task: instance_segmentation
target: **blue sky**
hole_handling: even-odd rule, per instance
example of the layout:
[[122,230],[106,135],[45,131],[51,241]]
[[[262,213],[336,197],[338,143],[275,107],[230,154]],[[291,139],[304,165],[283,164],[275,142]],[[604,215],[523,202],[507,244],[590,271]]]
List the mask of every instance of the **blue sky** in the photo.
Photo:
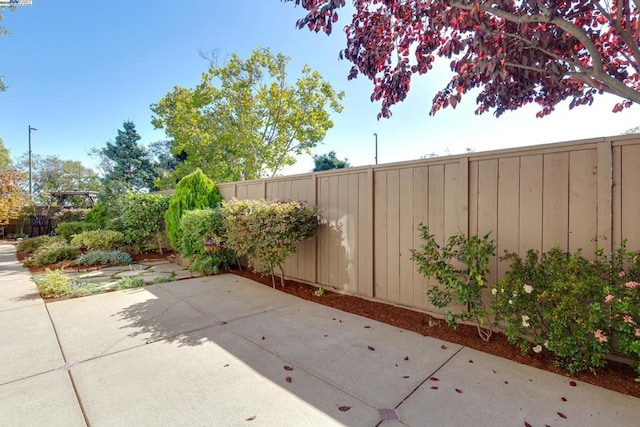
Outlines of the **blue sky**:
[[[33,6],[18,7],[14,12],[6,11],[3,23],[13,34],[0,38],[0,71],[9,90],[0,94],[0,137],[15,159],[26,152],[28,147],[28,124],[39,130],[32,133],[33,153],[81,161],[87,166],[96,167],[97,161],[89,156],[89,150],[114,139],[124,120],[133,120],[144,145],[165,138],[164,132],[152,128],[150,105],[160,99],[175,86],[194,87],[209,64],[198,53],[217,50],[222,58],[234,53],[246,58],[257,45],[291,57],[288,72],[293,78],[305,63],[318,71],[337,89],[346,91],[343,113],[333,115],[334,125],[323,144],[313,150],[317,154],[332,150],[356,166],[374,164],[374,132],[378,134],[380,163],[411,160],[430,153],[460,153],[467,147],[478,151],[613,135],[640,124],[640,106],[635,106],[621,113],[610,113],[616,98],[600,96],[592,106],[569,110],[567,105],[560,105],[555,113],[544,119],[535,119],[536,107],[506,113],[499,120],[488,114],[476,117],[474,95],[467,96],[456,110],[445,109],[433,117],[428,116],[430,102],[437,90],[445,86],[448,74],[446,63],[432,74],[415,79],[408,100],[394,108],[392,119],[376,120],[380,105],[369,102],[372,84],[365,78],[346,81],[350,63],[338,60],[338,53],[346,44],[342,28],[351,14],[344,12],[331,37],[294,28],[303,10],[277,0],[206,0],[141,2],[120,0],[83,2],[64,0],[33,0]],[[310,156],[304,156],[287,173],[308,172],[314,166]]]

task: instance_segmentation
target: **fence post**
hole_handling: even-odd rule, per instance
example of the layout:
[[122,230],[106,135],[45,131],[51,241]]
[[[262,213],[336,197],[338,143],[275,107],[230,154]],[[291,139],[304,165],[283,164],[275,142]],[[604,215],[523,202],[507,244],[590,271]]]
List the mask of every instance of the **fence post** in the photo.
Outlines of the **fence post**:
[[612,143],[610,139],[597,143],[597,224],[596,247],[603,248],[606,254],[613,250],[612,233],[612,214],[613,170],[613,162]]
[[460,205],[459,214],[459,226],[460,232],[464,233],[467,237],[469,233],[469,157],[462,157],[459,162],[459,201]]
[[366,220],[367,222],[367,228],[370,232],[370,245],[368,257],[369,260],[368,265],[370,269],[369,281],[366,295],[372,298],[375,298],[375,266],[374,262],[375,258],[375,248],[376,244],[375,227],[375,179],[373,167],[370,167],[367,172],[369,191],[369,209]]

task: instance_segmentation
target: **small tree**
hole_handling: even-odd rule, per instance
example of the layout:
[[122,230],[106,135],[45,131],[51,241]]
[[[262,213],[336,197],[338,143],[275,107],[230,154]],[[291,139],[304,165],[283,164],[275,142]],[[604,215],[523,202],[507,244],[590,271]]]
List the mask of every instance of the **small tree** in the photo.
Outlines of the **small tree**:
[[182,216],[185,211],[196,209],[201,209],[213,207],[220,202],[222,198],[215,185],[200,169],[196,170],[182,179],[177,186],[174,194],[171,198],[168,208],[164,216],[166,227],[166,231],[174,248],[180,248],[180,221]]
[[279,268],[281,273],[281,285],[284,286],[284,270],[282,265],[287,257],[295,253],[300,242],[316,234],[318,227],[318,209],[306,206],[297,201],[283,202],[268,200],[255,200],[243,201],[235,200],[223,202],[222,213],[226,220],[228,231],[226,244],[238,254],[247,256],[251,267],[258,272],[265,273],[271,273],[273,278],[275,266]]
[[126,243],[131,246],[134,252],[141,252],[147,250],[157,250],[160,254],[167,245],[165,231],[165,225],[162,219],[169,205],[170,197],[166,195],[152,194],[129,194],[118,199],[114,208],[114,218],[107,227],[124,233]]
[[0,225],[6,225],[10,220],[18,218],[24,205],[25,205],[29,202],[27,197],[20,187],[20,183],[23,178],[22,174],[14,171],[8,171],[6,172],[0,172]]

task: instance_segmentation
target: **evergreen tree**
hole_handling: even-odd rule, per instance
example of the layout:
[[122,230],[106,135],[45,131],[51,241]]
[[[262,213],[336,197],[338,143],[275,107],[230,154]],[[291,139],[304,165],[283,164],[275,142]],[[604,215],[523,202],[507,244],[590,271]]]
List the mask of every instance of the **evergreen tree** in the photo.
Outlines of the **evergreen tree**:
[[153,183],[155,176],[152,161],[146,148],[137,142],[142,138],[136,131],[134,123],[126,120],[123,124],[124,130],[119,130],[114,142],[107,142],[104,148],[97,150],[101,160],[101,166],[104,170],[104,177],[103,181],[108,192],[115,193],[122,193],[130,191],[139,192],[148,191],[153,188]]

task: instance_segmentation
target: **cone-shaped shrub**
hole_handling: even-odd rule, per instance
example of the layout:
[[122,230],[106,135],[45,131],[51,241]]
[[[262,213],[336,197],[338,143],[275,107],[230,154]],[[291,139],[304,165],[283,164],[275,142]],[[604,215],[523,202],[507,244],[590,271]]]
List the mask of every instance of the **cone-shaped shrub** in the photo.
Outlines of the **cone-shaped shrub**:
[[180,220],[184,212],[195,209],[201,209],[213,207],[220,203],[222,198],[214,183],[198,168],[193,172],[182,179],[177,186],[175,192],[170,201],[168,209],[165,214],[165,219],[166,231],[174,248],[179,248],[180,240]]

